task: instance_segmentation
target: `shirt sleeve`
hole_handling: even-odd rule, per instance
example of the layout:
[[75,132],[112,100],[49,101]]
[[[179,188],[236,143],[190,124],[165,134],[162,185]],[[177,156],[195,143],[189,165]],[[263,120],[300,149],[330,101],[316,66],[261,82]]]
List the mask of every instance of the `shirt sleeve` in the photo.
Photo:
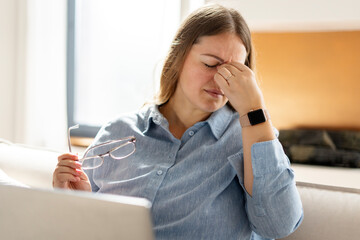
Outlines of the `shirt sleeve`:
[[[290,166],[289,158],[285,155],[281,144],[278,139],[253,144],[251,151],[254,180],[253,185],[253,194],[251,196],[246,192],[243,179],[243,156],[242,152],[237,154],[237,157],[232,156],[229,160],[235,168],[238,173],[240,183],[245,192],[246,198],[246,209],[250,224],[254,232],[264,237],[271,238],[281,238],[286,236],[293,232],[300,224],[303,218],[303,213],[301,200],[295,184],[294,173]],[[239,159],[238,155],[241,155],[241,161],[235,162],[235,158]]]

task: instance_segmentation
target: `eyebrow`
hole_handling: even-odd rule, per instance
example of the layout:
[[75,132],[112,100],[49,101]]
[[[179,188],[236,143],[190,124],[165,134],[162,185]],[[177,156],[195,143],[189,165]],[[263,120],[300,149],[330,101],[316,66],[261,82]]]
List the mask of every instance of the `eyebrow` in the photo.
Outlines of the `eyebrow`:
[[219,63],[224,63],[224,60],[217,56],[212,54],[200,54],[202,55],[212,57],[218,60],[219,61],[221,62]]

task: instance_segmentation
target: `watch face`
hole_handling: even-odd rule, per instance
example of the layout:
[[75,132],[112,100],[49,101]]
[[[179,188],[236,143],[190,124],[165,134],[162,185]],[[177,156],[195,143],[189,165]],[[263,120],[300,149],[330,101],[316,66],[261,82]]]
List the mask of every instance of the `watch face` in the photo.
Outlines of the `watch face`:
[[262,109],[257,109],[259,110],[252,111],[248,113],[248,115],[249,121],[251,125],[254,125],[265,122],[266,121],[264,113]]

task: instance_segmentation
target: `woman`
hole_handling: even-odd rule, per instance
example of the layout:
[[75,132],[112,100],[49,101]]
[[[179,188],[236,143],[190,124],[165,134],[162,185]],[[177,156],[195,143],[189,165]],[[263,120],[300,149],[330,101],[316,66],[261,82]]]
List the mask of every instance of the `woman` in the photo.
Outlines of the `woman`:
[[237,11],[217,5],[201,7],[188,17],[178,31],[173,42],[162,72],[160,88],[156,103],[146,107],[135,114],[130,114],[119,117],[102,128],[95,139],[94,144],[131,135],[136,136],[136,152],[129,157],[119,161],[107,157],[102,166],[93,170],[83,171],[76,155],[68,153],[59,156],[59,162],[54,174],[53,187],[110,193],[147,198],[152,202],[152,212],[155,235],[159,239],[268,239],[284,237],[296,229],[302,219],[302,206],[294,181],[294,175],[289,165],[288,159],[274,133],[261,91],[257,85],[254,73],[254,56],[249,29],[241,16]]

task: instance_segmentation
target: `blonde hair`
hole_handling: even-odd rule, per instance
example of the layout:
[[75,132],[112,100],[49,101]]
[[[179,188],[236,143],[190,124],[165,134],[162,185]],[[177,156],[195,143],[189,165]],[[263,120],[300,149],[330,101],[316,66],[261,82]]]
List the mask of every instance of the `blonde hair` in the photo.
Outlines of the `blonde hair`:
[[160,88],[158,93],[155,97],[155,103],[160,105],[167,102],[175,92],[178,80],[185,60],[193,44],[197,42],[200,37],[216,35],[227,32],[234,33],[243,41],[247,52],[247,56],[245,61],[245,65],[254,70],[255,66],[252,42],[251,41],[251,33],[245,21],[238,11],[220,6],[222,5],[207,5],[198,9],[187,17],[178,30],[172,43],[164,64],[160,80]]

